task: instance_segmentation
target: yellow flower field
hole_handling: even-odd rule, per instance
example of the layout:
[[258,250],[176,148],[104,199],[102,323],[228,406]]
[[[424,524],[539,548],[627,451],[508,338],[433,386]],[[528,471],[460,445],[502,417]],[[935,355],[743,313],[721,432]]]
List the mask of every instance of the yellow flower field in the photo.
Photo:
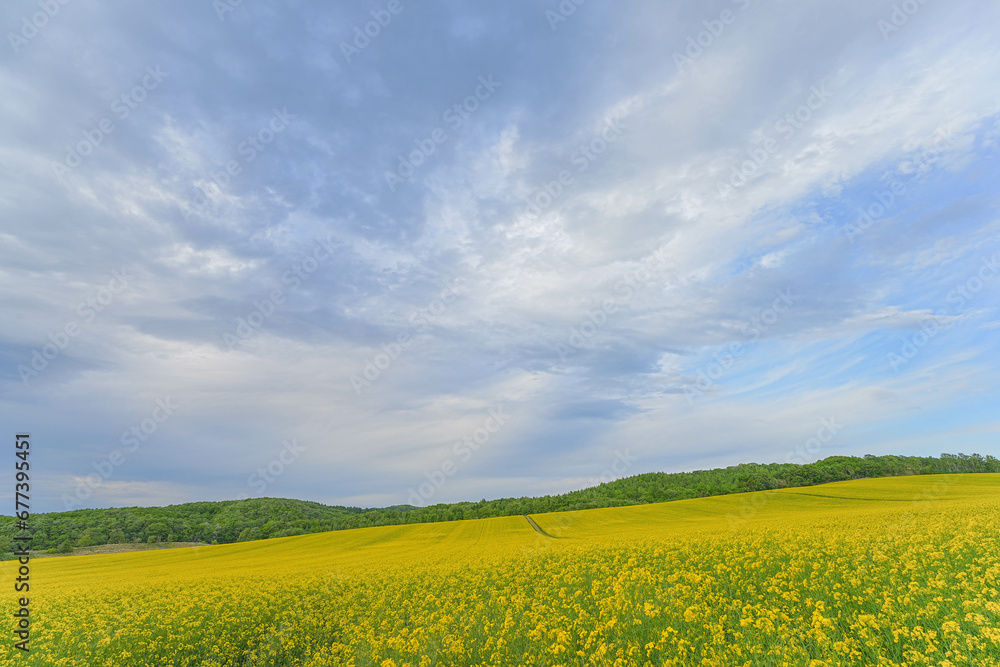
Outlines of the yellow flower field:
[[[0,665],[104,667],[331,665],[571,665],[800,666],[871,665],[1000,666],[1000,474],[877,479],[641,506],[532,516],[547,538],[520,517],[363,529],[210,547],[33,560],[32,569],[33,638],[31,656],[15,655],[10,632],[0,649]],[[8,620],[15,602],[11,585],[1,605]],[[14,563],[3,562],[0,575],[13,582]]]

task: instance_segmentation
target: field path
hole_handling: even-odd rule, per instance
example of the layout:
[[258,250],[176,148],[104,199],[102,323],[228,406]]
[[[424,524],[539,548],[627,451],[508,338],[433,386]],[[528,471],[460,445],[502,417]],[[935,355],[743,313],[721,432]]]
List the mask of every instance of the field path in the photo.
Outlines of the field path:
[[529,524],[532,526],[535,531],[544,536],[553,539],[558,539],[558,538],[548,533],[541,528],[530,516],[524,515]]

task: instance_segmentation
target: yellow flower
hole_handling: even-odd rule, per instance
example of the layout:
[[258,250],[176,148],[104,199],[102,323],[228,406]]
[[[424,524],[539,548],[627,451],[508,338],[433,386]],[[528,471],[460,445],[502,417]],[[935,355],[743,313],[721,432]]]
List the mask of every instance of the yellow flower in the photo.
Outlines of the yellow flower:
[[[40,638],[32,647],[32,663],[57,667],[105,667],[260,664],[426,667],[436,664],[508,666],[533,664],[656,665],[820,667],[903,664],[938,666],[994,664],[999,645],[1000,559],[993,527],[1000,523],[1000,475],[981,474],[952,482],[947,502],[912,503],[931,482],[924,476],[863,480],[786,493],[772,492],[750,523],[733,530],[726,514],[739,514],[747,494],[652,505],[532,516],[541,528],[566,539],[543,538],[521,516],[362,529],[184,550],[45,559],[31,563],[45,589],[45,607],[32,620]],[[0,642],[0,665],[14,664],[13,647]],[[0,562],[0,578],[15,579],[16,562]],[[13,609],[8,596],[0,609],[9,619]]]

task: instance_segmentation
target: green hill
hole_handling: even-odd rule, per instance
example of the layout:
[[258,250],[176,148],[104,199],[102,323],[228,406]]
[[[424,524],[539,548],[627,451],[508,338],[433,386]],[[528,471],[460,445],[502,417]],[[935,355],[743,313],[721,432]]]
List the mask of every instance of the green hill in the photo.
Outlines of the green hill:
[[[646,473],[605,483],[588,489],[550,496],[496,499],[418,507],[407,505],[370,509],[325,505],[314,502],[274,498],[261,498],[236,501],[198,502],[162,507],[140,507],[80,510],[38,514],[31,517],[32,548],[38,551],[130,542],[193,542],[226,543],[363,527],[457,520],[632,505],[770,489],[805,486],[852,479],[909,475],[951,473],[1000,472],[1000,460],[991,456],[942,454],[940,458],[891,456],[832,457],[810,464],[742,464],[726,468],[679,473]],[[0,554],[8,552],[15,532],[14,517],[0,517]]]

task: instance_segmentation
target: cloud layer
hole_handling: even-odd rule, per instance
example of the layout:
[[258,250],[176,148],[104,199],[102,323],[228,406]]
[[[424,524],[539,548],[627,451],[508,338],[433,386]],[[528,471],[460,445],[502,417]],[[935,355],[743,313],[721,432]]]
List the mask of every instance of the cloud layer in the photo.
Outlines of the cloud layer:
[[[460,500],[562,492],[590,485],[628,461],[626,474],[870,453],[996,452],[998,258],[999,8],[976,2],[777,4],[743,0],[663,6],[648,2],[362,3],[182,1],[158,8],[76,0],[47,13],[41,3],[14,1],[0,11],[10,47],[1,54],[0,273],[3,429],[33,432],[38,509],[170,503],[265,494],[365,506]],[[823,418],[839,424],[833,437],[815,438]]]

